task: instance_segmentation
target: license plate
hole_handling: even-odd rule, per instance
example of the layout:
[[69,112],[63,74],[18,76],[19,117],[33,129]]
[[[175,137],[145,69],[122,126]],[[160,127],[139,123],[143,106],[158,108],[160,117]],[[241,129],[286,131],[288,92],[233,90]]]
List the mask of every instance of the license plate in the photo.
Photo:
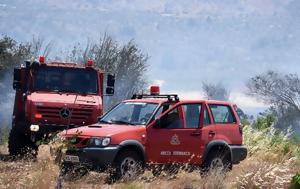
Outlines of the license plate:
[[79,157],[78,156],[66,155],[65,157],[65,161],[70,162],[79,162]]

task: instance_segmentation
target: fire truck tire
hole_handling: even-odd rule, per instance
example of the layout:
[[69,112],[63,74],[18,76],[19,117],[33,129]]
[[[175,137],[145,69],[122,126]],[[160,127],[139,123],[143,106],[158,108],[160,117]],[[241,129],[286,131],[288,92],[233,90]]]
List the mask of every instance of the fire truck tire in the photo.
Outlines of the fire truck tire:
[[116,159],[114,163],[114,168],[111,174],[110,178],[111,182],[113,182],[117,180],[131,180],[136,178],[141,174],[143,173],[144,169],[141,158],[137,153],[132,150],[130,150],[126,151],[120,152],[116,158]]
[[9,137],[8,146],[9,152],[11,156],[17,156],[22,157],[26,155],[36,155],[36,152],[37,148],[33,142],[30,139],[13,127],[10,132]]

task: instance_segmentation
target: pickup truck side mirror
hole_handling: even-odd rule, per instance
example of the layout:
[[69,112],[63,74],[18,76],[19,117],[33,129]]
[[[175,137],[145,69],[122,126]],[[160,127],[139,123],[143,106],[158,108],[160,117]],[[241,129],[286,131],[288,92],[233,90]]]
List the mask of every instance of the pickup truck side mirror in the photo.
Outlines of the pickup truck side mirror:
[[161,121],[162,120],[159,119],[155,120],[155,122],[153,126],[153,128],[157,129],[160,128],[161,128]]
[[13,89],[21,89],[21,69],[19,68],[15,68],[14,71],[13,85]]
[[106,94],[111,95],[115,94],[114,93],[115,80],[115,76],[111,74],[108,74],[107,77],[107,81]]

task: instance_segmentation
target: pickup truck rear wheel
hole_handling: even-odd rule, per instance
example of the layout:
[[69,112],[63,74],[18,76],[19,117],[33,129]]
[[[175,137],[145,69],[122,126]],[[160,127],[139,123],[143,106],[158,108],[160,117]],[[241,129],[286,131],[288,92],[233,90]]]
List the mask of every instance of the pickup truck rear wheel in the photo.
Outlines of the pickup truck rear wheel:
[[202,167],[202,173],[206,173],[212,170],[219,170],[223,172],[230,171],[232,168],[232,163],[230,159],[230,151],[228,150],[214,150],[210,152],[204,163]]
[[142,161],[138,154],[135,152],[131,150],[127,151],[124,151],[119,154],[116,159],[114,165],[114,169],[112,173],[111,172],[111,177],[112,181],[123,179],[121,180],[131,180],[135,178],[140,175],[143,171],[143,166]]

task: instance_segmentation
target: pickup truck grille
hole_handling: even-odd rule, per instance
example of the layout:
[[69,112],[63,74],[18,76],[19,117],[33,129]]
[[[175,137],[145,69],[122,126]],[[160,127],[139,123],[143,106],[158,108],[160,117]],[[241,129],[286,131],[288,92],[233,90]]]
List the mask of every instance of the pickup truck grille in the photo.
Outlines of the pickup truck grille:
[[[37,112],[43,116],[41,117],[45,120],[58,119],[69,119],[67,118],[63,118],[61,114],[61,112],[64,107],[53,107],[37,106]],[[93,108],[88,106],[83,106],[85,107],[75,108],[67,108],[70,110],[71,122],[74,121],[86,121],[91,117],[93,112]]]
[[74,137],[70,137],[66,139],[70,142],[70,144],[77,146],[75,147],[83,147],[87,146],[88,142],[89,142],[89,138],[76,137],[72,138]]

